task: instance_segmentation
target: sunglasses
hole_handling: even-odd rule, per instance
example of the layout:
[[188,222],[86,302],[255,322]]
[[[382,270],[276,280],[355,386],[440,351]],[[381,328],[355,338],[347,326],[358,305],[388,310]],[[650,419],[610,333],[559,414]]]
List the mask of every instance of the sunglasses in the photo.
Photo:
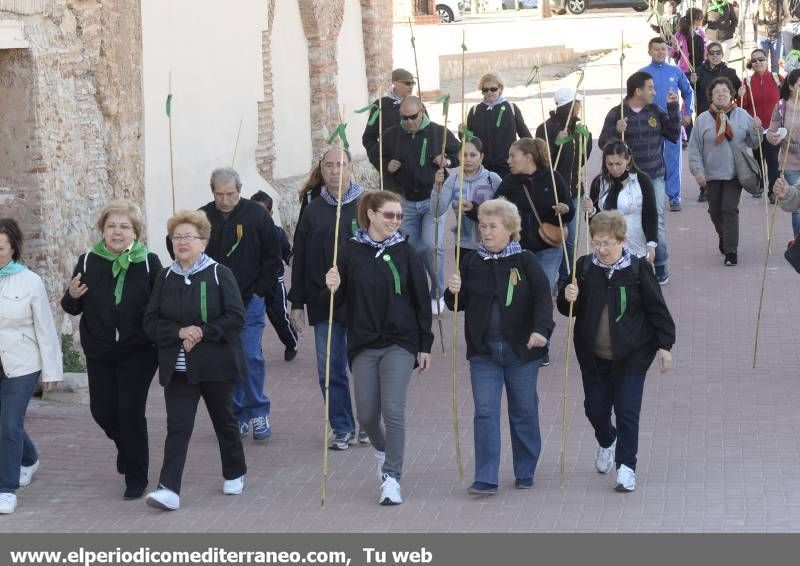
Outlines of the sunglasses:
[[418,111],[417,113],[410,115],[402,115],[401,113],[401,119],[404,120],[409,121],[417,119],[421,111]]
[[386,220],[393,220],[402,221],[403,217],[404,216],[402,212],[394,212],[382,211],[378,210],[376,212],[381,214]]
[[499,87],[483,87],[482,89],[481,87],[481,92],[484,94],[491,92],[493,93],[498,91],[499,89]]
[[709,50],[707,54],[713,56],[722,55],[722,50]]
[[752,57],[751,62],[756,63],[761,63],[766,62],[766,58],[753,58]]

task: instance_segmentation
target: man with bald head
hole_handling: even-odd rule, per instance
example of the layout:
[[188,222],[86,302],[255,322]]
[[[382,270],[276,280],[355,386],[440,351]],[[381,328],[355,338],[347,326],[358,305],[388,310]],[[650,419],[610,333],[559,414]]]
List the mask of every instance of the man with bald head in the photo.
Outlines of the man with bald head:
[[[383,131],[383,166],[393,185],[404,196],[402,230],[409,237],[409,241],[419,253],[431,280],[431,296],[434,314],[443,311],[444,268],[443,241],[444,221],[440,222],[447,209],[439,210],[439,218],[435,219],[431,198],[437,172],[454,167],[458,166],[458,153],[460,146],[458,139],[441,125],[430,122],[421,100],[415,96],[406,96],[400,106],[400,124]],[[439,233],[438,242],[438,274],[433,271],[434,234],[437,229]],[[377,143],[368,152],[371,163],[379,170],[379,149]],[[441,155],[443,135],[446,135],[445,154]]]

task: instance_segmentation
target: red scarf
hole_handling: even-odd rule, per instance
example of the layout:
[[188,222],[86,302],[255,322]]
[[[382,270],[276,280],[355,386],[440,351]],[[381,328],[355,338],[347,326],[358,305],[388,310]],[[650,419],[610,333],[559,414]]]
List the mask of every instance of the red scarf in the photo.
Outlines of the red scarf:
[[734,135],[728,119],[728,114],[737,107],[736,102],[731,102],[724,110],[718,110],[714,104],[710,105],[709,110],[710,114],[715,117],[716,128],[717,136],[716,134],[715,144],[718,145],[722,143],[724,139],[733,140]]

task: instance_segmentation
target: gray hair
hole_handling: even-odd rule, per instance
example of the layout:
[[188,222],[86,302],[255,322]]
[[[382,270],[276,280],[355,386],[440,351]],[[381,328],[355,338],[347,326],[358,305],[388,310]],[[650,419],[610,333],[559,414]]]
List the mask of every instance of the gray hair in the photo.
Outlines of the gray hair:
[[238,192],[242,187],[242,183],[239,175],[237,171],[231,167],[222,167],[214,170],[211,175],[210,182],[210,186],[213,191],[216,184],[226,184],[231,181],[235,181],[235,185]]

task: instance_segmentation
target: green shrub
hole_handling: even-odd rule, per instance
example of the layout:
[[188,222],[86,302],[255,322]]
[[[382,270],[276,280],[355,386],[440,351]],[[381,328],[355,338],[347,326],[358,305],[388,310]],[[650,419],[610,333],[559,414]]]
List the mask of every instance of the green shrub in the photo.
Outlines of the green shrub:
[[80,353],[75,349],[73,337],[71,334],[63,334],[61,337],[61,344],[63,360],[63,368],[65,373],[80,373],[85,371],[85,367],[82,361]]

